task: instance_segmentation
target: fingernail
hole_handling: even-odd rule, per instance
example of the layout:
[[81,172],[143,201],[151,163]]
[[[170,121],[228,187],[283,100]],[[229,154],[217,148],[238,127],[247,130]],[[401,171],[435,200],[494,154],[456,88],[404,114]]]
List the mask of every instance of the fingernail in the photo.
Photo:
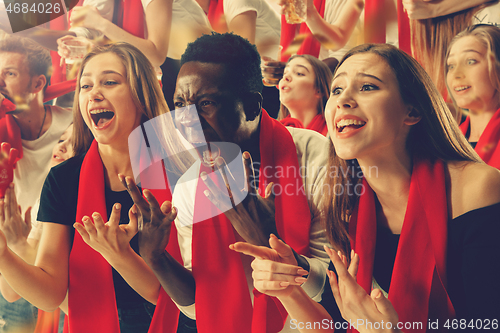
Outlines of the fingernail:
[[288,282],[280,282],[280,286],[282,287],[286,287],[290,285],[290,283]]
[[171,213],[172,211],[173,215],[175,213],[177,213],[177,208],[176,207],[172,207]]
[[207,175],[206,172],[202,172],[200,175],[202,179],[202,180],[206,180],[207,179]]
[[210,193],[209,192],[208,190],[204,190],[205,197],[206,195],[208,197]]
[[249,159],[250,155],[249,152],[245,151],[243,154],[243,158],[248,159]]
[[116,203],[114,206],[114,207],[116,210],[120,210],[121,206],[119,203]]
[[301,283],[301,284],[306,282],[307,280],[306,278],[302,277],[296,277],[295,280],[295,282],[300,283]]
[[297,274],[300,275],[308,275],[309,273],[308,271],[301,268],[297,270]]

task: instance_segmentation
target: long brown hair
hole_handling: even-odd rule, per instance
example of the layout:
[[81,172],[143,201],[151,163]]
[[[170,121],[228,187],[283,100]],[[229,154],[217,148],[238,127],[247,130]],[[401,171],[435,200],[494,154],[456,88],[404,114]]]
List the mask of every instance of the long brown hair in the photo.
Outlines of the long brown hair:
[[[85,56],[79,69],[73,107],[73,119],[74,127],[73,136],[74,140],[73,145],[75,155],[85,153],[89,148],[94,138],[90,130],[86,125],[81,114],[79,102],[79,94],[81,89],[80,78],[87,63],[94,57],[101,54],[112,53],[119,57],[125,67],[127,80],[135,107],[142,115],[141,123],[167,113],[169,109],[165,100],[153,67],[145,55],[137,48],[127,43],[119,42],[101,46],[97,46]],[[176,173],[183,173],[191,163],[191,157],[185,153],[185,149],[177,134],[171,116],[162,117],[155,129],[156,139],[160,140],[160,145],[168,154],[172,160],[170,165],[174,167]]]
[[[434,160],[439,159],[446,161],[481,161],[462,135],[446,104],[423,68],[411,57],[393,46],[385,44],[364,44],[351,49],[340,62],[337,69],[350,57],[357,54],[370,53],[376,54],[390,66],[398,82],[399,92],[405,104],[414,108],[421,118],[419,122],[411,127],[406,143],[407,149],[411,156]],[[326,177],[325,182],[326,195],[324,196],[323,209],[327,233],[333,246],[348,253],[349,239],[345,226],[359,198],[355,191],[344,190],[350,187],[354,187],[362,182],[362,173],[356,160],[344,160],[337,155],[332,142],[330,142],[329,158],[326,171],[338,170],[344,171]],[[344,189],[341,193],[335,193],[334,189]]]
[[[315,89],[319,90],[322,97],[318,102],[317,109],[319,114],[324,114],[325,107],[330,95],[330,88],[333,76],[328,66],[323,62],[311,55],[303,54],[305,55],[295,55],[291,57],[288,61],[288,63],[295,58],[303,58],[307,60],[313,69],[315,77]],[[280,110],[278,114],[278,120],[285,118],[290,115],[288,108],[282,104],[280,106]]]

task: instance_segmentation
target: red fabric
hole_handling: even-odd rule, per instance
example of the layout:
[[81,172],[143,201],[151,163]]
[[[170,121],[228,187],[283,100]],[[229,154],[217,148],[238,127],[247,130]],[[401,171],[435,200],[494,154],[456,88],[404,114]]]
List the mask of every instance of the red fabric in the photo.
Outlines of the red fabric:
[[42,310],[38,309],[38,318],[34,333],[58,333],[60,312],[60,309],[56,309],[55,311],[51,312],[46,312]]
[[[447,277],[446,272],[447,227],[448,218],[444,168],[444,163],[440,161],[434,162],[416,160],[413,166],[408,203],[397,252],[388,297],[399,316],[399,322],[408,323],[418,322],[423,323],[423,330],[405,330],[405,332],[426,332],[427,318],[439,318],[443,323],[446,319],[455,317],[454,309],[446,292]],[[363,181],[364,192],[361,196],[349,223],[349,230],[352,248],[359,254],[360,262],[357,277],[358,282],[369,294],[372,288],[373,264],[375,251],[377,226],[374,194],[367,182]],[[429,313],[429,307],[430,303],[440,313]]]
[[144,13],[142,4],[140,0],[126,0],[122,1],[118,1],[120,6],[118,9],[118,20],[117,25],[122,28],[126,31],[135,36],[142,38],[144,38]]
[[61,96],[75,90],[76,86],[76,78],[71,80],[61,82],[48,86],[44,94],[44,98],[43,101],[44,103],[53,99]]
[[16,106],[11,102],[4,97],[0,105],[0,142],[6,142],[10,143],[11,147],[18,149],[18,156],[17,160],[21,159],[23,155],[22,141],[21,136],[21,132],[19,127],[15,121],[13,116],[5,113],[16,110]]
[[[475,148],[475,150],[484,162],[493,167],[500,169],[500,144],[499,146],[500,138],[500,109],[495,112],[495,113],[488,123],[486,127],[480,137]],[[460,129],[465,136],[468,131],[470,126],[470,119],[468,116],[465,121],[460,125]]]
[[210,0],[209,10],[207,16],[211,25],[213,30],[219,33],[224,33],[228,31],[228,28],[225,20],[223,4],[223,0]]
[[[103,257],[84,242],[79,233],[75,232],[73,245],[70,255],[69,278],[69,329],[71,333],[86,333],[90,332],[115,333],[120,333],[111,267]],[[90,216],[94,212],[99,212],[105,219],[107,215],[105,200],[104,168],[98,150],[98,143],[94,141],[86,155],[82,164],[80,175],[76,222],[81,223],[83,216]],[[164,190],[162,194],[155,190],[158,200],[171,200],[170,192]]]
[[386,26],[385,9],[384,11],[385,3],[384,5],[385,0],[365,0],[365,18],[364,25],[365,43],[385,43],[386,39]]
[[[291,55],[283,55],[283,54],[287,49],[294,39],[298,34],[307,34],[308,36],[303,42],[297,54],[309,54],[318,58],[319,54],[321,45],[313,36],[311,32],[306,23],[298,24],[289,24],[287,23],[284,15],[282,15],[281,20],[281,31],[280,44],[283,48],[282,55],[280,60],[285,62],[289,59]],[[314,4],[319,13],[321,17],[324,17],[325,6],[326,0],[314,0]]]
[[[196,281],[196,312],[198,333],[215,332],[233,332],[248,333],[279,332],[283,327],[287,312],[272,299],[254,290],[254,306],[252,306],[246,278],[239,253],[229,250],[228,246],[236,241],[235,232],[229,220],[220,211],[218,216],[193,224],[193,257],[192,261],[193,275]],[[277,231],[284,241],[301,254],[309,255],[309,244],[310,212],[305,193],[300,191],[304,187],[299,173],[279,173],[278,169],[287,170],[287,166],[298,170],[298,160],[295,152],[296,148],[289,132],[277,121],[271,118],[263,110],[260,132],[261,173],[259,180],[259,191],[261,196],[269,182],[277,184],[275,188],[282,190],[290,188],[297,192],[290,195],[277,195],[275,201]],[[198,184],[194,207],[199,207],[216,209],[202,192],[207,188],[201,179]],[[200,212],[195,210],[194,215],[195,222]]]
[[409,19],[408,15],[404,10],[403,3],[402,5],[402,0],[398,0],[397,4],[398,18],[398,32],[399,48],[405,52],[409,55],[411,55],[411,36]]
[[[322,114],[317,114],[308,125],[306,128],[307,129],[313,130],[325,136],[327,135],[328,131],[325,118]],[[304,127],[301,121],[295,118],[289,116],[279,121],[285,126],[286,126],[298,128],[304,128]]]

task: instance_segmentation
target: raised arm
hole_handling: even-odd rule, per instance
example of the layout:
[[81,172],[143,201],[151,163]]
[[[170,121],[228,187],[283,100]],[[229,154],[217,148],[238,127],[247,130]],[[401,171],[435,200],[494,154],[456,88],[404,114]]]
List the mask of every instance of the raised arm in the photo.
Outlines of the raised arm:
[[0,231],[0,272],[3,277],[9,284],[15,292],[35,306],[45,311],[54,311],[64,300],[68,286],[69,253],[70,252],[72,232],[70,227],[64,225],[46,222],[40,243],[36,260],[34,266],[27,263],[8,248],[4,234]]
[[327,22],[321,17],[316,8],[313,0],[308,0],[307,15],[306,23],[313,34],[321,36],[323,45],[329,49],[333,50],[337,50],[343,47],[348,41],[359,19],[361,13],[364,7],[364,0],[347,0],[343,6],[336,21],[332,23]]
[[483,4],[490,2],[496,2],[491,0],[465,0],[461,1],[451,0],[402,0],[404,8],[408,14],[410,19],[424,19],[438,17],[447,15]]
[[132,35],[111,22],[102,17],[96,9],[92,7],[83,7],[79,9],[74,9],[71,17],[72,25],[78,25],[88,28],[92,28],[101,32],[111,40],[127,42],[139,48],[148,58],[154,66],[160,66],[164,61],[167,55],[171,28],[172,16],[172,6],[173,0],[154,0],[149,3],[145,10],[145,19],[147,30],[147,38],[143,38]]

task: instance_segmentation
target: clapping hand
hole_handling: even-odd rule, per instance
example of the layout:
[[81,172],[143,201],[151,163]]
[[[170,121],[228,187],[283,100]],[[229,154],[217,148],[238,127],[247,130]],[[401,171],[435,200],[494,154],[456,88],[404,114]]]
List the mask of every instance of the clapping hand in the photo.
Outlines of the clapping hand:
[[[376,330],[369,330],[367,325],[360,325],[356,328],[360,333],[367,332],[394,332],[398,322],[398,316],[394,308],[391,303],[383,294],[380,289],[372,289],[370,296],[356,281],[356,277],[359,265],[359,256],[352,251],[350,264],[348,264],[346,257],[339,252],[338,254],[331,249],[325,246],[325,251],[329,256],[337,272],[337,276],[332,271],[327,271],[333,295],[343,318],[352,323],[359,323],[363,322],[380,323],[384,322],[386,330],[382,329]],[[391,323],[391,325],[386,324]]]

